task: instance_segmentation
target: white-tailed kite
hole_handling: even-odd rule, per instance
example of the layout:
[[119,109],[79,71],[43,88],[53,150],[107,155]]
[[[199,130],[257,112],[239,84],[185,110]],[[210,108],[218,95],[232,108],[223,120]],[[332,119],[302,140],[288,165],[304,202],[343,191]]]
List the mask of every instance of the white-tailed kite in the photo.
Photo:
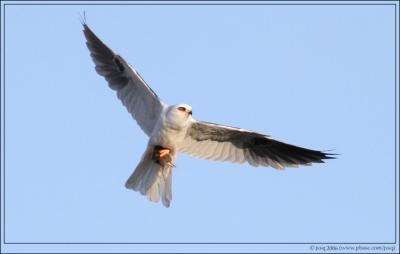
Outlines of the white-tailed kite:
[[168,105],[162,102],[156,94],[146,83],[136,70],[121,57],[104,44],[83,21],[84,32],[87,47],[94,62],[96,71],[107,80],[110,88],[116,91],[118,97],[142,129],[149,137],[148,145],[138,165],[126,182],[125,186],[146,196],[150,201],[157,202],[161,199],[164,206],[169,207],[172,196],[171,186],[172,174],[177,152],[184,152],[200,158],[241,163],[247,162],[253,166],[271,166],[277,169],[282,169],[286,167],[296,167],[300,165],[309,165],[313,163],[322,163],[324,159],[331,159],[333,154],[304,148],[288,144],[272,139],[270,136],[248,130],[195,120],[192,116],[192,107],[186,104]]

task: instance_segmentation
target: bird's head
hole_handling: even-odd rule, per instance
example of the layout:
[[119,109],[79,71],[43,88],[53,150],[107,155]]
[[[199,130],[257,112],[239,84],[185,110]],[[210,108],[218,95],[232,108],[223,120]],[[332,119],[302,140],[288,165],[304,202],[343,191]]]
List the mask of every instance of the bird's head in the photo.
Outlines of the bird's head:
[[186,117],[188,117],[192,115],[192,107],[190,105],[184,104],[176,104],[175,106],[174,104],[174,109],[180,114]]
[[192,115],[192,107],[186,104],[177,104],[169,107],[167,112],[166,114],[167,118],[171,124],[176,125],[176,127],[180,128],[185,127],[185,125],[189,122],[190,122]]

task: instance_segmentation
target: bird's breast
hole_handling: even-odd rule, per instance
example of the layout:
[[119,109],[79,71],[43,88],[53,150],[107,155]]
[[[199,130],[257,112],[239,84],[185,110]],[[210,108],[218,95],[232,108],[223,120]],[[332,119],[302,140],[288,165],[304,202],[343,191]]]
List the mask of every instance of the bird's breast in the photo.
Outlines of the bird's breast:
[[153,145],[157,145],[174,150],[176,150],[176,147],[184,140],[186,133],[186,129],[176,129],[170,128],[166,126],[160,126],[158,129],[154,130],[154,131],[150,139],[150,143]]

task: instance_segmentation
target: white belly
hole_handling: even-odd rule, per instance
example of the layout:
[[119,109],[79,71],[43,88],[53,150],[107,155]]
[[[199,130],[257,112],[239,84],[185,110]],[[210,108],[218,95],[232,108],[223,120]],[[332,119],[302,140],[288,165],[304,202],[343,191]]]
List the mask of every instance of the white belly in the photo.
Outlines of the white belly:
[[158,145],[172,150],[175,151],[179,144],[182,143],[185,137],[186,133],[186,129],[184,129],[178,130],[169,128],[162,126],[160,126],[160,128],[155,129],[149,141],[149,144],[154,145]]

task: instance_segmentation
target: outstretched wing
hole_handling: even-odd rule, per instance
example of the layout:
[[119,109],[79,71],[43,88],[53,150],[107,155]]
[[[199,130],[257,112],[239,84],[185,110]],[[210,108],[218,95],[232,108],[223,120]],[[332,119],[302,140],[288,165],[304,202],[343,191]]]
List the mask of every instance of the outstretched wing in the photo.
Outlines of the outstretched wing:
[[107,80],[110,88],[117,91],[117,95],[124,105],[134,118],[142,129],[147,135],[150,135],[163,108],[163,104],[155,93],[146,83],[136,70],[121,57],[105,45],[91,30],[85,23],[83,25],[84,29],[83,31],[87,41],[86,44],[90,52],[90,54],[96,66],[95,68],[97,72]]
[[308,165],[312,163],[322,163],[324,159],[332,159],[331,154],[287,144],[273,139],[269,136],[243,129],[194,120],[185,137],[183,144],[179,147],[179,151],[187,153],[204,159],[208,159],[240,163],[247,162],[253,166],[271,166],[277,169],[281,169],[285,167],[296,167],[299,165]]

